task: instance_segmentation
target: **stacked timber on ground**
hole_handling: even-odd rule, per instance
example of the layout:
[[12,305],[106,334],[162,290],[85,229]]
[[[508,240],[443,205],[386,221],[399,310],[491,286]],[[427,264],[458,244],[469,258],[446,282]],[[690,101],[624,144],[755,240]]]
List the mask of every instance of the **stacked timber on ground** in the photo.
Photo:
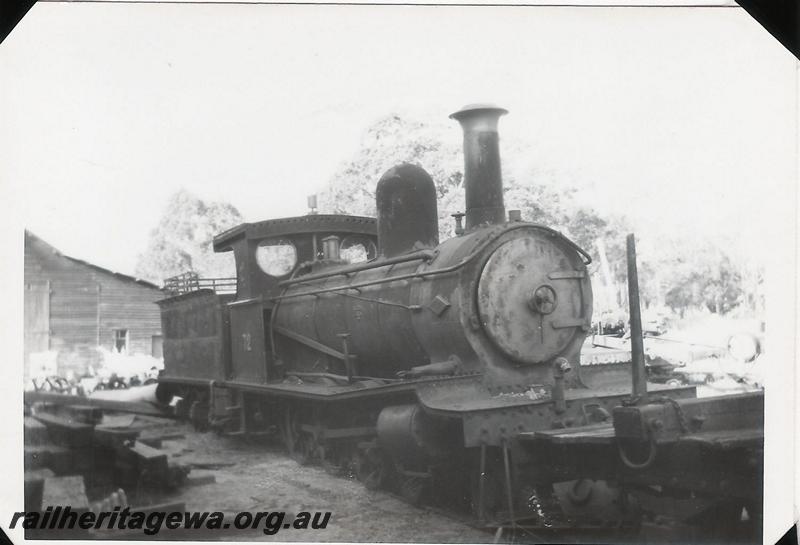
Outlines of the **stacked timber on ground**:
[[49,506],[68,505],[74,510],[88,510],[91,502],[101,503],[107,498],[123,489],[134,497],[141,497],[143,491],[170,489],[182,485],[190,469],[169,459],[168,452],[159,448],[163,439],[177,437],[175,433],[159,433],[169,419],[131,414],[105,414],[100,407],[52,401],[35,402],[24,422],[25,464],[25,507],[27,511],[39,511]]
[[[54,517],[68,507],[71,512],[79,514],[90,511],[95,513],[110,512],[117,508],[146,513],[157,511],[183,512],[186,506],[181,502],[164,504],[152,503],[153,494],[171,490],[180,485],[196,485],[214,482],[213,475],[188,478],[189,467],[170,460],[168,451],[161,450],[162,442],[183,438],[182,434],[168,431],[174,422],[163,417],[147,416],[148,410],[133,403],[117,403],[122,406],[145,414],[109,413],[96,406],[76,404],[72,396],[50,396],[50,400],[31,403],[30,412],[24,419],[25,472],[25,511],[45,513],[49,507]],[[58,528],[53,523],[49,527],[25,530],[26,539],[118,539],[123,536],[142,537],[141,530],[109,529],[101,526],[87,530],[77,527]],[[114,406],[109,400],[105,405]]]

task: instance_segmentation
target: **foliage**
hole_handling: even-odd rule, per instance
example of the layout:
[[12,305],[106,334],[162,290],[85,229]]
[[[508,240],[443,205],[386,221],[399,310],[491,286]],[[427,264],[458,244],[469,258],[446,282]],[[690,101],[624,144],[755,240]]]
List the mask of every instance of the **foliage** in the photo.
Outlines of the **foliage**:
[[720,249],[708,243],[697,244],[685,243],[681,254],[674,256],[664,264],[669,265],[667,283],[668,287],[664,295],[664,301],[667,306],[682,314],[688,308],[706,308],[709,312],[725,314],[731,311],[743,301],[744,296],[741,275],[728,256]]
[[[425,124],[389,114],[367,130],[357,152],[335,172],[319,196],[320,212],[375,215],[375,187],[382,174],[395,165],[405,162],[420,166],[430,173],[437,187],[440,236],[442,240],[453,235],[453,221],[450,215],[464,208],[463,162],[459,128]],[[625,234],[634,230],[626,218],[602,213],[578,199],[579,191],[576,185],[563,181],[569,177],[530,164],[531,149],[518,143],[502,140],[501,144],[506,209],[520,209],[524,220],[543,224],[560,230],[593,256],[594,261],[590,268],[595,288],[595,311],[627,306],[626,289]],[[730,257],[717,247],[694,241],[658,239],[647,241],[650,251],[639,255],[640,295],[645,306],[667,305],[676,311],[704,307],[713,312],[728,312],[742,302],[752,300],[752,294],[744,295],[740,273]],[[603,270],[603,261],[609,265]]]
[[[463,160],[459,137],[460,129],[411,121],[396,115],[389,115],[379,120],[366,131],[358,151],[336,171],[318,197],[320,212],[375,215],[375,188],[381,176],[392,167],[401,163],[410,163],[424,168],[432,177],[436,185],[439,215],[440,238],[445,239],[453,235],[453,222],[451,214],[464,211]],[[523,219],[569,231],[574,229],[582,235],[588,234],[588,228],[581,227],[584,220],[607,225],[592,209],[584,208],[576,215],[575,188],[560,182],[556,174],[531,167],[525,160],[526,149],[515,142],[502,142],[502,152],[511,156],[511,160],[503,160],[506,209],[520,209]],[[578,243],[591,242],[592,236],[578,236]]]
[[463,208],[463,190],[461,184],[463,177],[463,167],[458,142],[441,136],[447,128],[429,126],[421,123],[407,120],[395,115],[389,115],[376,122],[367,132],[356,155],[340,167],[318,197],[319,211],[325,213],[341,213],[375,216],[375,189],[381,176],[392,167],[402,163],[414,164],[425,169],[436,183],[439,210],[440,238],[452,236],[449,215]]
[[[335,172],[319,196],[319,207],[321,212],[375,215],[374,194],[378,180],[389,168],[404,162],[420,166],[431,174],[437,189],[440,239],[452,237],[454,223],[451,214],[464,211],[463,162],[459,128],[429,125],[390,115],[380,120],[367,130],[358,151]],[[617,261],[624,256],[624,242],[625,222],[621,218],[602,216],[590,207],[578,204],[576,187],[563,182],[564,176],[532,166],[528,158],[530,150],[516,142],[502,141],[501,146],[506,208],[520,210],[523,220],[542,224],[560,230],[593,255],[598,237],[606,239],[605,247],[610,259]],[[596,273],[597,265],[593,265],[591,271]]]
[[163,216],[158,225],[151,233],[147,250],[139,256],[136,271],[138,276],[158,284],[165,278],[189,271],[197,272],[201,277],[235,277],[235,267],[232,256],[228,253],[214,254],[212,246],[213,237],[223,231],[243,222],[241,214],[230,204],[213,202],[207,203],[182,189],[170,197]]

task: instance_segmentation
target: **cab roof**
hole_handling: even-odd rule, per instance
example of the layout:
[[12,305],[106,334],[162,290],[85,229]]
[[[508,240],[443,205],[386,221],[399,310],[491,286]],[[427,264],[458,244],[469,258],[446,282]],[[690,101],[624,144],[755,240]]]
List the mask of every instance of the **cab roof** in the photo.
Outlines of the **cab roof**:
[[215,252],[223,252],[232,250],[235,242],[243,239],[258,240],[266,238],[296,234],[342,232],[356,234],[377,235],[376,219],[371,217],[328,214],[311,214],[309,215],[275,219],[252,223],[243,223],[224,232],[214,237],[213,242],[213,248]]

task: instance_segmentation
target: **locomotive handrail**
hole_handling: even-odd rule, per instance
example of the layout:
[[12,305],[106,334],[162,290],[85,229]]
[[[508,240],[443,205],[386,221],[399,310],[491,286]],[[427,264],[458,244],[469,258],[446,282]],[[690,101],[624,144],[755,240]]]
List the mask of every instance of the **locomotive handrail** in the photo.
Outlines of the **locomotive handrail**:
[[[488,239],[461,261],[448,267],[433,270],[409,273],[388,277],[375,279],[347,285],[307,291],[299,293],[286,294],[270,298],[271,301],[277,301],[304,296],[343,291],[396,281],[451,273],[461,268],[477,257],[489,244],[495,241],[497,237]],[[582,256],[586,258],[584,265],[591,264],[591,256],[573,242],[556,230],[544,226],[533,224],[518,224],[505,228],[501,234],[504,234],[513,230],[532,227],[544,230],[566,242]],[[301,283],[305,280],[313,280],[307,277],[293,281],[293,283]],[[370,268],[392,263],[387,260]],[[409,258],[415,254],[403,257]],[[340,269],[337,274],[342,274]]]
[[343,297],[348,297],[354,299],[365,301],[371,303],[397,307],[416,312],[416,311],[420,311],[422,307],[418,305],[407,305],[391,301],[387,301],[382,299],[376,299],[365,297],[363,297],[347,293],[336,293]]
[[[286,377],[294,376],[302,379],[306,377],[319,378],[328,378],[339,381],[346,382],[348,381],[348,376],[323,372],[310,372],[292,371],[286,373]],[[403,382],[403,380],[398,378],[387,378],[373,377],[356,375],[351,378],[358,380],[372,380],[385,382],[387,384]]]
[[309,275],[305,275],[297,278],[292,278],[279,282],[278,286],[285,287],[310,281],[327,278],[340,275],[346,275],[376,268],[386,265],[392,265],[417,260],[429,261],[435,257],[436,252],[429,250],[422,250],[411,254],[380,260],[374,260],[366,263],[353,265],[326,272]]

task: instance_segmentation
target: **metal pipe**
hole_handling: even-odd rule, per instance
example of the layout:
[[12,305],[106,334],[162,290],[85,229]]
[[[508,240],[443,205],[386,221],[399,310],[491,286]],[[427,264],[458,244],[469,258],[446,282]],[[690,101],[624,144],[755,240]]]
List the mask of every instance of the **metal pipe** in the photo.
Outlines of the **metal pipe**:
[[[496,240],[500,235],[517,229],[532,228],[538,229],[546,232],[551,236],[557,237],[576,251],[584,258],[584,265],[591,264],[591,257],[586,252],[560,233],[550,228],[533,224],[521,223],[507,226],[496,236],[487,239],[468,256],[459,262],[448,267],[381,278],[352,284],[283,295],[269,298],[273,301],[277,301],[304,296],[354,289],[397,281],[451,273],[456,271],[477,257],[490,244]],[[346,273],[341,269],[325,274],[304,276],[297,279],[291,279],[278,284],[281,286],[301,283]],[[385,265],[392,264],[390,259],[370,262],[375,266],[366,268],[375,268]]]
[[280,287],[284,287],[311,281],[342,275],[347,275],[388,265],[392,265],[411,261],[420,260],[429,261],[435,257],[436,253],[430,250],[424,250],[415,253],[391,258],[375,260],[365,263],[344,267],[334,270],[311,275],[304,275],[296,278],[292,278],[283,281],[278,284]]
[[632,397],[645,404],[647,400],[646,373],[640,307],[638,277],[636,258],[635,238],[633,234],[629,234],[626,240],[627,252],[628,293],[630,321],[632,368]]
[[[347,376],[333,373],[317,372],[309,372],[289,371],[286,376],[294,376],[300,378],[328,378],[334,380],[345,382],[349,380]],[[402,379],[373,377],[368,376],[354,375],[353,374],[352,379],[359,380],[373,380],[386,382],[386,384],[403,382]]]
[[507,113],[505,109],[489,104],[471,104],[450,115],[452,119],[459,121],[464,132],[464,157],[465,163],[464,180],[466,207],[466,229],[469,230],[482,224],[501,224],[505,222],[505,213],[499,149],[499,137],[497,129],[499,117]]
[[486,444],[482,443],[480,447],[480,456],[479,479],[479,488],[478,509],[479,521],[482,525],[485,521],[485,498],[486,464]]
[[554,382],[551,393],[551,397],[554,404],[554,410],[556,414],[563,414],[567,409],[565,397],[564,379],[567,372],[571,371],[571,367],[566,358],[560,357],[553,362],[553,376]]
[[504,462],[505,483],[509,513],[509,518],[513,528],[515,524],[515,519],[513,501],[512,485],[509,458],[509,450],[508,441],[504,439],[502,446]]
[[460,235],[464,234],[464,229],[462,224],[462,220],[465,214],[461,212],[457,212],[451,215],[455,220],[454,232],[456,236],[460,236]]

